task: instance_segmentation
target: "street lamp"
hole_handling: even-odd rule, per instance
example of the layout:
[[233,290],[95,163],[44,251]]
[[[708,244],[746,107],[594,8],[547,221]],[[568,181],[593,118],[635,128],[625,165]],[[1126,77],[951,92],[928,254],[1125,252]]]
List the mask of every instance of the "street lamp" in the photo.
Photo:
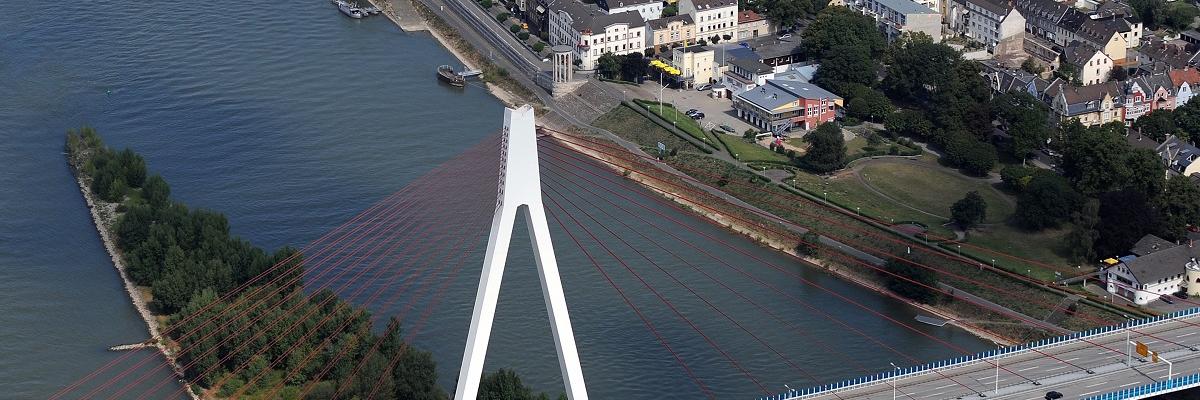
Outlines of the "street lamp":
[[996,357],[994,361],[995,361],[995,367],[996,365],[994,378],[995,390],[995,395],[998,396],[999,384],[1000,356],[1001,357],[1000,353],[1001,345],[997,342],[993,342],[997,347]]
[[899,373],[899,367],[890,361],[889,364],[895,368],[895,372],[894,372],[892,381],[893,391],[893,400],[896,400],[897,396],[897,381]]

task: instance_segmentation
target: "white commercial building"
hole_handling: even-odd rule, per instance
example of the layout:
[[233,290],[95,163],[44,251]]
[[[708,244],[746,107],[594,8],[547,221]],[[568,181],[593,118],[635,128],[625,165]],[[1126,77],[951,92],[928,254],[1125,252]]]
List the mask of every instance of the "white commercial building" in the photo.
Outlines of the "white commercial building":
[[728,42],[737,41],[738,0],[679,0],[679,14],[690,14],[696,25],[696,38],[711,42],[710,37],[719,36],[721,41]]
[[631,11],[638,12],[645,21],[661,18],[664,6],[662,1],[654,0],[597,0],[596,5],[610,14],[617,14],[622,12]]
[[558,8],[551,11],[549,27],[550,44],[555,45],[569,45],[575,49],[575,58],[580,61],[579,67],[584,70],[592,70],[596,68],[596,60],[602,55],[608,53],[618,55],[644,51],[647,45],[646,25],[639,12],[629,11],[612,14],[607,14],[597,7],[576,2],[560,2],[555,4]]
[[1188,269],[1198,269],[1197,257],[1200,257],[1200,251],[1191,243],[1181,245],[1170,242],[1153,235],[1145,235],[1130,251],[1134,254],[1114,259],[1105,260],[1106,265],[1103,276],[1107,284],[1107,290],[1115,295],[1121,296],[1138,305],[1146,305],[1164,296],[1168,296],[1185,290],[1190,282],[1186,278]]

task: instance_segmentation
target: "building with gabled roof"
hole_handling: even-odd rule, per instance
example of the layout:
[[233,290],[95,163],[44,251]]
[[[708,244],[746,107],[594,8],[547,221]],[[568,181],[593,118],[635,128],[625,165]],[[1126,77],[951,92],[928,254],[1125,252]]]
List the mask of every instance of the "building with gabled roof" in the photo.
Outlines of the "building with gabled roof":
[[1051,108],[1062,122],[1075,119],[1085,126],[1099,125],[1111,122],[1120,122],[1124,121],[1123,108],[1123,89],[1119,82],[1105,82],[1098,84],[1079,86],[1071,85],[1058,81],[1047,89],[1044,96],[1050,100]]
[[1200,89],[1200,70],[1195,67],[1187,67],[1180,69],[1169,70],[1168,75],[1174,88],[1175,94],[1175,108],[1181,107],[1186,104],[1193,97],[1196,90]]
[[711,42],[710,38],[717,36],[722,41],[730,42],[739,40],[737,26],[739,6],[737,0],[680,0],[678,4],[678,10],[680,14],[690,14],[697,25],[696,34],[698,38]]
[[1185,289],[1191,282],[1186,282],[1185,278],[1187,269],[1200,267],[1197,259],[1200,255],[1200,250],[1190,241],[1186,244],[1172,243],[1154,235],[1146,235],[1134,245],[1131,254],[1114,259],[1105,260],[1104,277],[1107,291],[1127,299],[1138,305],[1146,305],[1164,296],[1172,295]]
[[611,14],[606,13],[597,6],[585,4],[574,1],[560,0],[554,4],[549,16],[549,37],[551,45],[568,45],[574,49],[576,59],[580,61],[580,68],[586,70],[596,69],[596,60],[605,53],[617,55],[643,52],[649,39],[646,33],[646,25],[640,14],[634,10]]
[[1083,14],[1076,13],[1061,22],[1058,27],[1055,43],[1061,46],[1066,46],[1075,41],[1079,41],[1088,44],[1105,52],[1108,57],[1118,64],[1124,63],[1127,56],[1127,49],[1136,46],[1136,42],[1132,47],[1127,43],[1123,32],[1127,34],[1132,29],[1131,25],[1122,18],[1113,17],[1100,19],[1095,19]]
[[1016,0],[1015,6],[1026,20],[1026,32],[1057,43],[1056,36],[1059,23],[1069,16],[1079,12],[1067,4],[1057,2],[1053,0]]
[[1200,154],[1200,149],[1186,140],[1182,140],[1174,135],[1169,135],[1155,150],[1163,160],[1169,171],[1185,176],[1190,176],[1194,174],[1200,174]]
[[734,108],[738,116],[765,131],[780,132],[797,128],[807,130],[813,129],[821,124],[833,121],[837,114],[836,109],[842,106],[842,98],[814,84],[786,79],[768,79],[765,83],[751,90],[745,91],[734,96],[733,101]]
[[647,21],[648,32],[652,40],[652,45],[656,47],[669,46],[675,44],[690,45],[698,42],[695,34],[696,26],[690,15],[686,14],[681,14],[673,16],[660,18]]
[[1137,61],[1143,65],[1147,64],[1162,63],[1171,68],[1180,69],[1190,66],[1200,66],[1200,53],[1195,46],[1182,41],[1172,41],[1170,42],[1154,39],[1148,41],[1146,44],[1140,47],[1138,52],[1139,56]]
[[1081,42],[1074,42],[1062,50],[1062,63],[1072,65],[1076,68],[1080,82],[1085,85],[1094,85],[1108,80],[1115,63],[1101,50]]

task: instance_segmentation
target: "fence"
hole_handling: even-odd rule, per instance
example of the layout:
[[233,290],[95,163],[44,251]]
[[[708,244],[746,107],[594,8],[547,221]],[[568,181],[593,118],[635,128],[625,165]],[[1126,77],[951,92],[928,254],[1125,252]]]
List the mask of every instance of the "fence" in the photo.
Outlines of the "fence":
[[1112,400],[1135,399],[1157,394],[1164,392],[1184,389],[1196,386],[1200,386],[1200,374],[1192,374],[1150,384],[1144,386],[1120,390],[1118,391],[1087,398],[1083,400]]
[[1190,317],[1200,314],[1200,306],[1159,316],[1129,321],[1115,325],[1100,327],[1089,330],[998,349],[965,356],[932,362],[927,364],[893,370],[871,375],[803,389],[794,389],[771,396],[759,397],[758,400],[794,400],[810,398],[825,394],[840,392],[870,385],[889,382],[893,379],[901,379],[933,373],[941,370],[963,366],[970,363],[983,362],[1006,355],[1036,349],[1055,347],[1077,341],[1081,339],[1090,338],[1126,329],[1133,329],[1164,324],[1176,319]]

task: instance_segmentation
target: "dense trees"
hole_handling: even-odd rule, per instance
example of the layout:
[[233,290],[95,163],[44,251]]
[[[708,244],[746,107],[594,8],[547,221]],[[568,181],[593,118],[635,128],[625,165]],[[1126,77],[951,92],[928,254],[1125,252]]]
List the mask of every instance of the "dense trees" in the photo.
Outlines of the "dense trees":
[[1066,220],[1082,201],[1083,197],[1070,186],[1069,182],[1052,171],[1038,170],[1032,174],[1026,189],[1019,195],[1014,219],[1017,224],[1027,229],[1036,230],[1056,227]]
[[846,147],[841,128],[834,122],[828,122],[821,125],[816,129],[804,136],[804,141],[810,144],[808,151],[800,160],[804,166],[818,172],[828,172],[842,168],[846,162]]
[[847,95],[848,85],[855,84],[869,87],[875,83],[877,76],[877,61],[873,59],[869,49],[863,46],[857,46],[845,44],[838,44],[826,52],[821,58],[821,68],[817,70],[812,82],[820,86],[842,95]]
[[882,93],[865,85],[855,84],[846,85],[844,96],[849,99],[846,103],[846,114],[851,117],[876,122],[882,122],[890,115],[892,115],[894,108],[889,99]]
[[1175,3],[1164,0],[1131,0],[1129,3],[1137,17],[1150,29],[1155,30],[1161,27],[1170,29],[1176,32],[1180,32],[1187,29],[1196,16],[1200,15],[1200,10],[1188,3]]
[[824,57],[828,51],[840,46],[847,46],[864,49],[874,58],[882,55],[887,46],[885,38],[880,34],[873,19],[844,7],[829,7],[821,11],[813,23],[809,25],[802,35],[804,39],[800,42],[809,58]]
[[1023,159],[1028,157],[1035,151],[1045,146],[1047,141],[1051,136],[1051,128],[1047,122],[1049,118],[1049,107],[1025,91],[998,94],[992,100],[994,114],[1012,138],[1011,154],[1015,157]]
[[[313,385],[308,398],[327,399],[340,389],[344,398],[365,398],[378,386],[376,398],[434,400],[447,398],[438,385],[435,364],[429,353],[413,349],[399,338],[399,323],[393,319],[382,336],[372,335],[370,314],[337,298],[332,292],[324,291],[308,296],[301,286],[303,256],[288,247],[270,254],[230,234],[227,218],[216,212],[186,207],[169,199],[170,187],[158,174],[147,177],[144,159],[129,150],[117,152],[105,147],[93,130],[86,128],[67,137],[68,156],[77,172],[93,182],[89,189],[102,199],[120,202],[124,211],[111,228],[134,283],[151,288],[152,308],[180,327],[171,330],[180,348],[191,348],[180,357],[187,377],[227,397],[240,393],[252,396],[282,384],[283,388],[275,397],[297,399],[304,386]],[[274,267],[255,284],[235,294],[233,289]],[[360,360],[364,364],[359,374],[350,379]],[[318,381],[317,374],[328,367],[329,373]],[[391,359],[397,359],[396,368],[388,368]],[[343,349],[349,356],[338,358]],[[288,326],[301,328],[284,332]]]
[[819,252],[820,236],[811,230],[804,233],[801,238],[801,242],[799,242],[795,248],[796,252],[801,255],[812,256],[816,256]]
[[986,215],[987,204],[977,191],[970,191],[961,199],[955,202],[951,208],[951,215],[952,221],[965,230],[970,229],[984,220]]
[[914,266],[910,263],[896,259],[892,259],[887,261],[883,269],[889,273],[880,272],[887,288],[899,295],[921,303],[932,304],[938,300],[940,293],[933,289],[937,283],[936,274],[928,269]]

